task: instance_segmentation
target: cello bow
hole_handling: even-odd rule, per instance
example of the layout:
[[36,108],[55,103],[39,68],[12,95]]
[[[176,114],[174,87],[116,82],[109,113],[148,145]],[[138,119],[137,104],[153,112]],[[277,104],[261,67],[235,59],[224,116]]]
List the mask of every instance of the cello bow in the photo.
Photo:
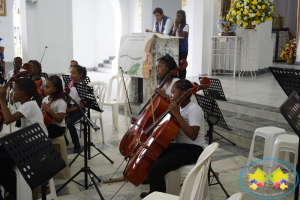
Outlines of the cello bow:
[[130,112],[131,114],[132,117],[133,115],[130,103],[129,98],[129,96],[127,90],[125,81],[123,73],[122,67],[119,67],[121,71],[122,79],[123,80],[124,88],[125,90],[128,103]]

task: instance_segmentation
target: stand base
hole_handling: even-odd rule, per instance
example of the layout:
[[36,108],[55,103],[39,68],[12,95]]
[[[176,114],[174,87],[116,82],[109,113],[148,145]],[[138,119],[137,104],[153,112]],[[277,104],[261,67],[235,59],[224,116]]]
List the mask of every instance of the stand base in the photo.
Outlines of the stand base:
[[[86,190],[93,185],[94,185],[101,199],[102,200],[104,200],[104,198],[101,193],[94,179],[95,177],[100,184],[101,180],[95,174],[90,168],[91,167],[83,167],[74,175],[64,184],[58,189],[57,189],[56,193],[57,193],[63,188],[70,182],[72,181],[79,185],[80,185],[86,189],[84,190]],[[86,177],[85,181],[85,185],[83,185],[80,183],[73,180],[76,177],[82,172],[85,173],[85,177]],[[87,180],[87,176],[88,174],[93,184],[88,184]]]
[[210,171],[213,175],[215,179],[216,179],[218,183],[211,184],[210,181],[210,179],[211,173],[209,177],[208,176],[209,182],[208,180],[209,186],[210,186],[218,184],[220,185],[224,193],[225,193],[228,199],[230,196],[225,189],[220,181],[218,177],[217,172],[214,172],[212,168],[210,166]]

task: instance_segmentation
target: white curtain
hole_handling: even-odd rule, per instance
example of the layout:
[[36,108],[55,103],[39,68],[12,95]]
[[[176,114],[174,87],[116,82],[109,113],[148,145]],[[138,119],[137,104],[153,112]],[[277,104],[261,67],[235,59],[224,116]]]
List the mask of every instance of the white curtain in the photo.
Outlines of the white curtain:
[[278,14],[283,17],[284,17],[284,22],[283,27],[286,28],[286,27],[289,28],[294,37],[296,37],[297,31],[297,16],[298,0],[274,0],[274,8],[275,8],[274,12],[274,16]]

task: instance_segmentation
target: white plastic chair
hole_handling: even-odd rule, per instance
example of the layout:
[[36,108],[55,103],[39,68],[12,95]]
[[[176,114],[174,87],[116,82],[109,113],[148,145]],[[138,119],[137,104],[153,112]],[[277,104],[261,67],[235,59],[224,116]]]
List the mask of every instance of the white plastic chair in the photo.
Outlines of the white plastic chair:
[[[23,176],[17,167],[15,167],[14,170],[16,172],[17,184],[17,200],[32,200],[32,191],[31,189],[25,180]],[[46,196],[47,200],[57,200],[57,196],[54,184],[53,178],[49,180],[50,190],[50,194],[49,194]]]
[[[125,90],[123,81],[121,73],[112,77],[109,84],[108,93],[106,100],[104,101],[104,105],[113,107],[112,108],[112,113],[113,123],[116,131],[119,127],[118,116],[119,106],[122,105],[124,109],[124,110],[126,125],[129,126],[127,116],[127,109],[128,105],[127,100],[127,96]],[[129,86],[131,82],[131,77],[128,75],[124,74],[125,86],[126,84],[127,91],[129,91]],[[112,95],[112,91],[114,82],[116,82],[117,89],[116,94],[114,92]]]
[[[103,109],[103,104],[104,102],[107,89],[107,83],[100,81],[95,81],[97,82],[92,82],[87,85],[93,87],[94,93],[94,95],[98,101],[97,101],[100,108],[101,109]],[[102,141],[104,144],[104,134],[103,127],[102,114],[103,113],[92,110],[91,115],[91,120],[94,120],[95,124],[96,123],[98,119],[100,123],[100,127],[102,136]]]
[[235,194],[228,198],[227,200],[242,200],[242,193],[235,193]]
[[180,196],[173,195],[159,192],[154,192],[145,197],[144,200],[156,200],[160,199],[167,200],[201,200],[203,199],[204,191],[207,181],[207,176],[209,169],[210,160],[213,153],[218,147],[219,145],[218,143],[214,143],[205,148],[204,150],[200,156],[198,161],[194,168],[190,171],[185,180],[183,184]]

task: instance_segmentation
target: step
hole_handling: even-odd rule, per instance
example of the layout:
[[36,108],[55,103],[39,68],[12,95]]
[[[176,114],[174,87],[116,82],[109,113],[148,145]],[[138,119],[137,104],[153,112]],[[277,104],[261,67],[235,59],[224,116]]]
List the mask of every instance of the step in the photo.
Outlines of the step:
[[108,63],[104,63],[103,66],[105,68],[110,68],[111,69],[112,68],[112,64]]
[[103,67],[103,63],[98,63],[98,67]]
[[99,67],[97,69],[98,72],[108,73],[111,74],[112,73],[112,69],[111,68]]
[[109,60],[114,60],[115,58],[115,56],[109,56]]
[[235,113],[247,115],[252,117],[256,117],[282,123],[288,124],[288,123],[282,115],[277,107],[269,106],[258,104],[242,101],[229,99],[227,98],[228,101],[223,101],[217,100],[217,102],[221,111],[226,110],[224,111],[237,112]]
[[103,60],[103,63],[109,63],[109,60]]
[[248,115],[240,114],[237,113],[224,110],[222,110],[222,114],[226,122],[229,126],[235,126],[235,127],[243,129],[254,132],[257,128],[268,126],[273,126],[285,129],[288,132],[293,132],[293,129],[288,125],[290,124],[273,121],[267,119],[263,119],[258,117],[253,117]]

